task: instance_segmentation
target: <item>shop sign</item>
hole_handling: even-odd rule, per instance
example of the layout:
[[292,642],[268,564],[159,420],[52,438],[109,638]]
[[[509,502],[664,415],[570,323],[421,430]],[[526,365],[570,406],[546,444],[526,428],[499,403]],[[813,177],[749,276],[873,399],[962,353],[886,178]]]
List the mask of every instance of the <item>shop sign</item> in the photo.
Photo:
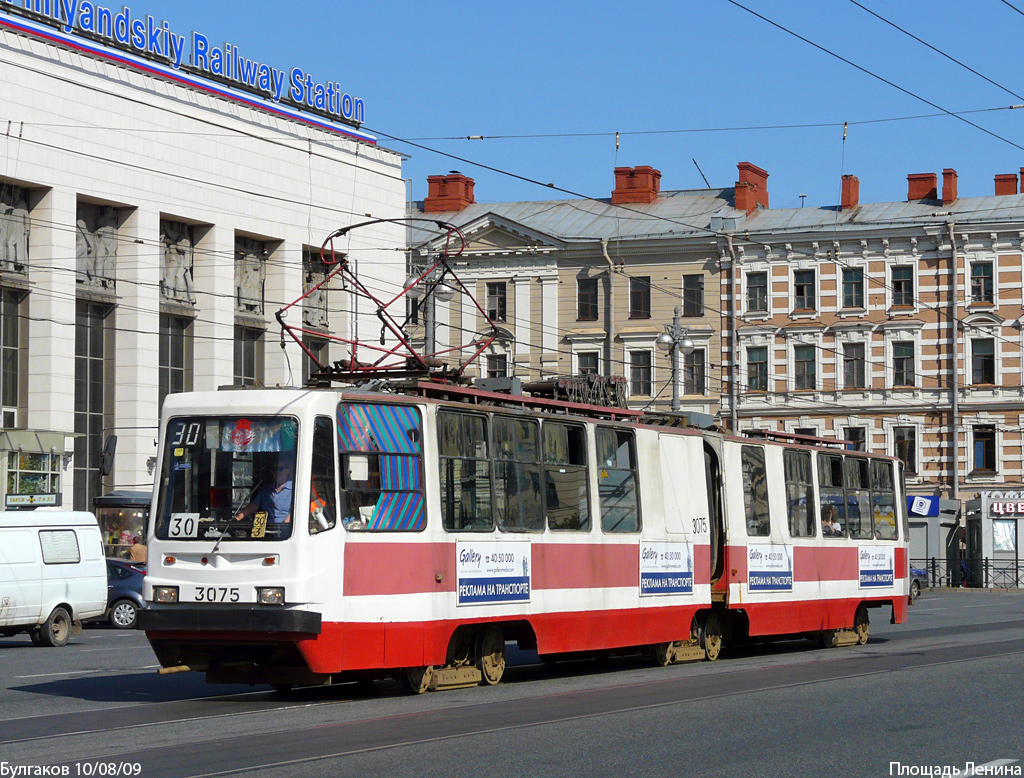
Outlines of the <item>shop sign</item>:
[[6,496],[5,504],[7,508],[59,507],[61,504],[61,494],[10,494]]

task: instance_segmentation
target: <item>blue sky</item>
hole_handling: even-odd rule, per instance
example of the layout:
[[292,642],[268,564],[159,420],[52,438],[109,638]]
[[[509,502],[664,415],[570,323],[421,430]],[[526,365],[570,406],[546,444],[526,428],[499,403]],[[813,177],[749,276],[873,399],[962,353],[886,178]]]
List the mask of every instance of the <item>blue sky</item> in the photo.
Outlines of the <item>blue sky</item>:
[[[426,176],[457,169],[475,178],[477,202],[558,199],[568,195],[470,164],[477,163],[587,196],[609,197],[615,166],[650,165],[662,171],[662,189],[703,188],[695,160],[712,186],[732,186],[738,162],[749,161],[768,171],[771,207],[817,206],[837,204],[842,173],[858,175],[862,203],[906,199],[906,174],[957,169],[960,197],[992,195],[994,174],[1018,172],[1024,159],[1024,111],[1005,108],[1023,102],[1024,0],[858,2],[999,84],[991,84],[883,22],[848,0],[738,0],[750,9],[940,107],[936,108],[814,48],[726,0],[633,2],[410,2],[344,3],[309,0],[291,3],[133,0],[132,12],[166,18],[176,33],[198,30],[214,41],[235,43],[243,54],[279,68],[302,67],[319,81],[334,80],[366,103],[365,129],[377,135],[381,144],[410,156],[403,166],[415,200],[426,195]],[[1001,140],[941,111],[957,111]],[[481,134],[488,140],[451,140]],[[844,144],[842,122],[851,124]],[[427,150],[394,139],[413,140]]]

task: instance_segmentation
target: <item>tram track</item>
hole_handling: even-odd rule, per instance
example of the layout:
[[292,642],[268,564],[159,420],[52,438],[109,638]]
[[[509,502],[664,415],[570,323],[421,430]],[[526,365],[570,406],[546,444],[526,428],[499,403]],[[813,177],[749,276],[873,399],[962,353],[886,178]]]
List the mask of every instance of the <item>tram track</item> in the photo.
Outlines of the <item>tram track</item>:
[[[190,736],[188,764],[182,765],[182,744],[170,744],[102,755],[103,762],[141,762],[148,778],[192,778],[248,772],[273,767],[280,768],[383,750],[607,716],[649,711],[658,708],[940,666],[1024,654],[1024,637],[988,643],[912,648],[882,652],[846,654],[842,649],[835,650],[835,659],[822,660],[818,651],[814,659],[780,665],[751,667],[723,673],[695,674],[499,700],[481,689],[479,701],[449,698],[445,692],[419,699],[431,707],[412,711],[405,705],[399,714],[320,723],[310,726],[306,711],[353,701],[356,697],[287,705],[263,692],[202,699],[219,709],[195,716],[196,699],[131,708],[145,720],[123,725],[123,708],[61,717],[39,717],[10,724],[0,737],[0,747],[51,740],[56,744],[71,736],[130,729],[141,730],[162,725],[164,737],[172,739],[173,729],[201,722],[204,734]],[[272,712],[273,722],[262,722],[245,734],[226,734],[215,722]],[[258,696],[239,711],[239,697]]]

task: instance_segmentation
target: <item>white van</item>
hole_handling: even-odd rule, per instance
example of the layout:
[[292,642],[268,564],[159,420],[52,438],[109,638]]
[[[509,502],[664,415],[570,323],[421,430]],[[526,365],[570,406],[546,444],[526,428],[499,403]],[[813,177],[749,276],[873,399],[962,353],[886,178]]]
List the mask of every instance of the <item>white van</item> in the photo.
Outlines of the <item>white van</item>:
[[0,513],[0,635],[8,636],[27,631],[36,645],[64,646],[72,634],[80,633],[82,620],[103,615],[107,598],[107,576],[101,537],[95,515],[85,512],[37,510]]

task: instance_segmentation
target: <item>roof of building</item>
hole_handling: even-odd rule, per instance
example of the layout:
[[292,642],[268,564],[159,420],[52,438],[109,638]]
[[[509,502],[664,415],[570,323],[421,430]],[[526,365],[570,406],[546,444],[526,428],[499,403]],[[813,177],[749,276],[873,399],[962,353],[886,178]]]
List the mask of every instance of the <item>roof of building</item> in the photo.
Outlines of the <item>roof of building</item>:
[[[415,203],[409,214],[462,226],[485,220],[489,216],[518,224],[566,243],[611,240],[677,239],[681,237],[731,233],[755,233],[762,237],[769,233],[851,232],[954,222],[961,226],[1024,220],[1024,194],[960,198],[945,206],[938,200],[922,200],[860,204],[851,210],[842,210],[837,206],[772,209],[756,209],[749,216],[732,205],[734,191],[732,187],[720,189],[661,191],[654,203],[613,205],[609,199],[574,199],[528,202],[474,203],[458,211],[424,214],[421,202]],[[409,240],[413,247],[437,237],[437,230],[418,223],[410,227]]]

